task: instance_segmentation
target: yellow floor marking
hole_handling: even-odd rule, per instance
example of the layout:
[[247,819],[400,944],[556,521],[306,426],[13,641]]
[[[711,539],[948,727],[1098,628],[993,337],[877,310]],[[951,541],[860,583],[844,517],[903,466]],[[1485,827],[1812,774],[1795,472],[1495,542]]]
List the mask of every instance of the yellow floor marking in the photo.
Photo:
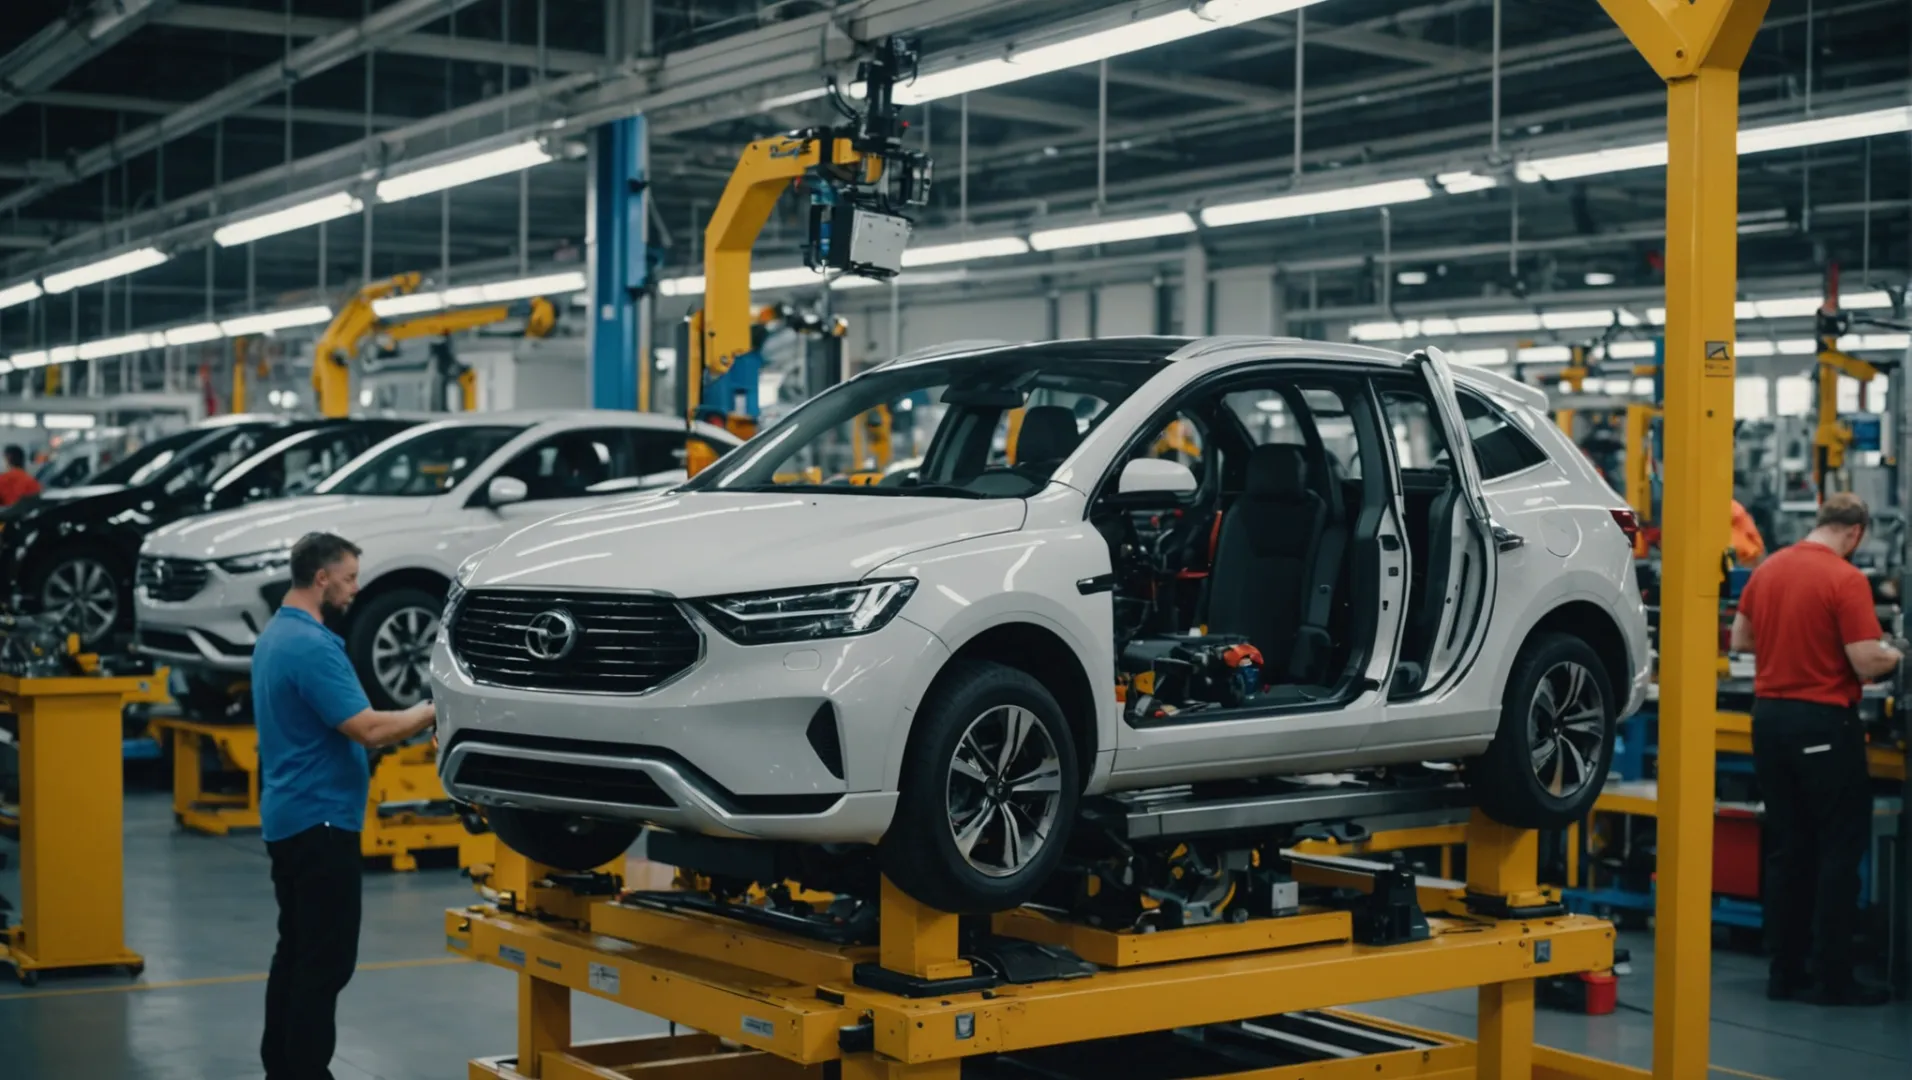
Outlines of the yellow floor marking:
[[1760,1074],[1717,1065],[1709,1065],[1709,1071],[1723,1073],[1733,1076],[1745,1078],[1749,1080],[1777,1080],[1775,1078]]
[[[118,985],[38,990],[12,994],[0,994],[0,1003],[17,1000],[165,990],[267,981],[268,972],[145,983],[129,983]],[[472,963],[468,957],[448,956],[405,960],[370,962],[358,965],[356,971],[366,972]]]

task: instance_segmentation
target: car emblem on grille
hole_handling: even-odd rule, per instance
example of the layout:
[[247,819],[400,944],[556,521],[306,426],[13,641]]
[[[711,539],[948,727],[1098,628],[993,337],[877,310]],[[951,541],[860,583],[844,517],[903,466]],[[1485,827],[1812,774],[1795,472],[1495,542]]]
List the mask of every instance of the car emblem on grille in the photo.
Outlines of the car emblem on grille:
[[569,654],[575,645],[579,629],[573,617],[563,609],[552,609],[540,613],[532,618],[526,630],[526,649],[534,659],[549,661],[559,660]]

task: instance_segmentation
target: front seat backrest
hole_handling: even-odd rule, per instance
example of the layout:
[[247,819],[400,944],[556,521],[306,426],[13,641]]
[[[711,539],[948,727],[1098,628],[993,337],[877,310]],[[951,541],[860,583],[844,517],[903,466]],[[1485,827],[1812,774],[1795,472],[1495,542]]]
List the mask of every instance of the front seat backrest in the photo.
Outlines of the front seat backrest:
[[1327,524],[1327,507],[1319,495],[1308,487],[1306,460],[1302,448],[1285,444],[1256,446],[1248,462],[1247,488],[1223,517],[1210,579],[1207,625],[1208,633],[1245,635],[1261,652],[1269,682],[1291,681],[1298,633],[1306,618],[1318,548]]
[[1081,439],[1074,411],[1064,406],[1047,405],[1028,408],[1021,423],[1016,443],[1015,464],[1020,467],[1053,468],[1074,452]]

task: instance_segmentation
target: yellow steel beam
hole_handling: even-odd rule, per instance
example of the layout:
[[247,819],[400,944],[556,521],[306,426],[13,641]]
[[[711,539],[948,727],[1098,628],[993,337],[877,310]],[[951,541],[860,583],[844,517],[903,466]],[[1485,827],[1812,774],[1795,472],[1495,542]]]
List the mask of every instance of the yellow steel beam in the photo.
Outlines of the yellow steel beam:
[[1602,5],[1668,87],[1668,130],[1664,437],[1666,450],[1662,553],[1660,812],[1654,1075],[1662,1080],[1685,1080],[1706,1075],[1709,1051],[1711,883],[1718,594],[1723,554],[1729,545],[1737,245],[1737,147],[1739,69],[1768,7],[1768,0],[1601,0]]

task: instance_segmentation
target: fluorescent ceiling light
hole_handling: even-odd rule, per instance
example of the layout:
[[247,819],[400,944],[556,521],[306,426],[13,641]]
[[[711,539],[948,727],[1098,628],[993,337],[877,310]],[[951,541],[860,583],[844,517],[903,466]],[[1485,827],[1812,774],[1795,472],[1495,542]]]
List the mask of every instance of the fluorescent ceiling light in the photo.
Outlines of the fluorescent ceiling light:
[[768,111],[787,106],[822,98],[828,93],[827,87],[816,87],[804,90],[768,98],[759,103],[759,111]]
[[1543,312],[1540,317],[1541,327],[1550,330],[1602,328],[1612,325],[1617,315],[1613,310],[1579,310],[1569,311]]
[[923,74],[895,88],[894,98],[900,105],[920,104],[1088,64],[1308,6],[1318,0],[1211,0],[1207,3],[1064,40]]
[[1778,352],[1782,355],[1815,355],[1819,349],[1816,339],[1806,339],[1789,339],[1778,341]]
[[288,208],[239,220],[215,230],[212,238],[220,247],[229,247],[303,228],[357,213],[363,209],[362,201],[347,191],[311,200]]
[[902,257],[903,267],[925,266],[997,257],[1027,254],[1031,246],[1019,237],[1006,236],[906,249]]
[[0,289],[0,310],[40,298],[44,294],[41,286],[36,282],[30,281]]
[[1589,152],[1537,159],[1516,165],[1516,178],[1523,182],[1555,181],[1666,165],[1668,150],[1666,142],[1616,147]]
[[140,352],[153,347],[164,345],[164,336],[144,332],[87,342],[77,347],[77,359],[92,360]]
[[374,314],[382,319],[400,315],[414,314],[442,310],[445,305],[444,293],[426,292],[387,297],[374,300],[372,304]]
[[1750,358],[1770,357],[1776,354],[1776,344],[1769,340],[1739,339],[1734,345],[1734,356],[1741,359]]
[[1842,296],[1839,305],[1843,310],[1860,310],[1888,308],[1892,305],[1889,294],[1881,290],[1879,291],[1866,291]]
[[1520,363],[1566,363],[1572,360],[1572,350],[1566,346],[1538,346],[1519,349],[1516,358]]
[[1036,251],[1048,251],[1096,244],[1113,243],[1193,232],[1196,226],[1191,216],[1184,212],[1096,222],[1082,225],[1041,230],[1030,233],[1029,243]]
[[1455,335],[1459,332],[1457,324],[1454,320],[1442,318],[1431,318],[1421,320],[1419,324],[1420,333],[1432,337],[1443,337]]
[[195,344],[219,339],[225,335],[220,325],[214,322],[207,322],[168,329],[162,335],[165,344],[175,346]]
[[1347,188],[1286,195],[1209,207],[1201,211],[1202,224],[1214,227],[1316,215],[1424,200],[1432,197],[1433,190],[1425,180],[1413,179],[1382,182]]
[[1805,296],[1791,298],[1760,300],[1751,303],[1757,318],[1768,319],[1811,317],[1819,311],[1823,303],[1820,298]]
[[43,276],[42,284],[46,293],[56,295],[81,287],[127,275],[165,263],[171,257],[156,248],[146,247],[123,253],[72,269]]
[[48,360],[50,364],[57,365],[69,363],[76,359],[78,351],[77,347],[69,345],[52,348],[48,353]]
[[[1737,135],[1737,153],[1747,155],[1912,131],[1912,106],[1900,106],[1868,112],[1741,129]],[[1533,160],[1516,165],[1516,177],[1524,182],[1553,181],[1666,165],[1668,152],[1667,142],[1661,141]]]
[[1461,317],[1454,320],[1460,334],[1524,332],[1538,331],[1542,325],[1539,315],[1527,313],[1508,313],[1508,314]]
[[1405,286],[1422,286],[1428,283],[1428,273],[1420,270],[1407,270],[1399,272],[1396,276],[1397,284]]
[[968,276],[966,270],[957,269],[944,271],[907,272],[885,281],[851,275],[842,275],[831,280],[832,289],[851,289],[894,285],[900,287],[908,287],[943,284],[964,280]]
[[436,166],[415,170],[380,181],[374,191],[381,202],[393,202],[527,169],[553,160],[553,155],[536,139],[512,146]]
[[1504,364],[1508,361],[1508,350],[1503,348],[1464,350],[1446,353],[1448,357],[1458,363],[1476,366],[1488,366]]
[[1435,183],[1448,194],[1455,195],[1490,189],[1498,186],[1498,181],[1495,177],[1465,171],[1436,174]]
[[254,334],[269,333],[279,330],[321,324],[330,321],[333,313],[328,306],[316,305],[224,320],[219,324],[227,336],[237,337]]
[[1419,326],[1414,323],[1384,322],[1353,323],[1349,328],[1348,334],[1352,341],[1371,341],[1398,340],[1412,335]]
[[1584,274],[1584,284],[1590,287],[1602,287],[1614,285],[1616,279],[1615,275],[1610,273],[1594,271]]
[[36,368],[46,366],[49,362],[49,353],[43,350],[14,354],[8,358],[8,362],[17,370]]
[[49,413],[40,418],[47,429],[64,430],[88,429],[96,426],[97,418],[90,414],[79,413],[69,414]]
[[580,271],[566,272],[449,289],[442,294],[443,306],[456,307],[490,303],[498,303],[543,296],[566,294],[586,289],[585,275]]
[[1610,343],[1606,348],[1607,355],[1614,359],[1652,359],[1657,353],[1657,344],[1652,341],[1623,341]]

